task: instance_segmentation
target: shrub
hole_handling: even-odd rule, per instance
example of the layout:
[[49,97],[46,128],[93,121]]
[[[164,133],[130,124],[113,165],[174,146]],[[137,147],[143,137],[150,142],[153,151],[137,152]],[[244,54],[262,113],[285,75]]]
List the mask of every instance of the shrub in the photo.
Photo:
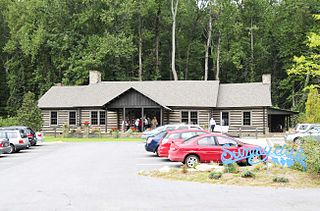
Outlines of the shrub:
[[267,169],[267,165],[264,163],[258,163],[260,164],[255,164],[253,168],[253,171],[257,172],[262,170],[266,170]]
[[241,177],[246,178],[254,178],[255,176],[256,175],[252,172],[248,170],[244,171],[241,175]]
[[275,177],[274,179],[273,177],[273,182],[282,183],[288,183],[289,181],[289,179],[284,177]]
[[0,127],[10,126],[19,125],[19,123],[17,117],[13,117],[3,118],[0,117]]
[[311,138],[306,138],[301,146],[306,157],[305,161],[307,166],[307,171],[312,174],[316,175],[320,174],[320,141],[317,141]]
[[232,164],[224,165],[224,173],[238,173],[239,171],[239,165],[236,163],[230,163]]
[[17,118],[20,124],[25,126],[29,126],[30,127],[36,131],[40,130],[42,126],[42,116],[41,111],[38,107],[37,105],[37,101],[35,98],[35,94],[31,92],[28,92],[24,95],[22,104],[20,108],[17,113]]
[[68,137],[70,129],[69,125],[65,123],[64,123],[62,127],[62,131],[63,129],[62,134],[63,132],[63,137]]
[[208,177],[210,178],[208,179],[220,179],[222,177],[222,173],[220,172],[211,172]]

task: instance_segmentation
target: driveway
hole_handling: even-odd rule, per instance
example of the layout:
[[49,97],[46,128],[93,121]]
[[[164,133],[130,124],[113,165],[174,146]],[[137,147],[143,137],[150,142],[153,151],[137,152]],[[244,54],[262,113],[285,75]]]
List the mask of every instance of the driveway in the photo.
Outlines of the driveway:
[[107,142],[105,143],[45,143],[39,146],[11,155],[1,155],[0,160],[0,185],[1,189],[0,204],[0,210],[10,211],[17,210],[29,211],[72,210],[174,210],[261,210],[319,210],[320,203],[319,199],[320,189],[283,189],[252,187],[224,186],[177,181],[170,181],[161,179],[145,177],[137,175],[138,171],[142,170],[159,168],[167,165],[176,166],[180,163],[170,163],[165,159],[157,158],[144,151],[143,143],[133,142]]

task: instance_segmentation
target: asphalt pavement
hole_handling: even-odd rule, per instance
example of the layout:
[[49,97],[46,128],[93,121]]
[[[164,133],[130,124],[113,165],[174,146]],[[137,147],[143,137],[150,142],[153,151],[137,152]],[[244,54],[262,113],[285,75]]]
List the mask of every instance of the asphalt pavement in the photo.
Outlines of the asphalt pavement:
[[145,152],[143,142],[105,142],[103,143],[43,143],[39,146],[34,147],[15,154],[0,156],[0,210],[9,211],[19,210],[24,211],[97,210],[123,210],[127,211],[136,210],[172,210],[176,211],[193,210],[284,210],[319,210],[320,204],[320,189],[297,189],[230,186],[206,184],[191,182],[175,181],[139,176],[138,171],[143,170],[158,169],[164,166],[179,166],[179,163],[171,163],[167,159],[155,157],[152,153]]

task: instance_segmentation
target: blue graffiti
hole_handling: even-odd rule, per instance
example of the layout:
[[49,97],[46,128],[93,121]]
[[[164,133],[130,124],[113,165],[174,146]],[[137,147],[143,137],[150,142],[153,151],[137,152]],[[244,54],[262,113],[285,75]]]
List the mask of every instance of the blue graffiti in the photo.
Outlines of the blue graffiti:
[[302,149],[300,148],[297,150],[291,149],[285,146],[279,147],[274,147],[276,148],[271,147],[268,149],[267,147],[263,148],[259,146],[249,147],[236,147],[238,148],[233,147],[228,144],[222,145],[222,150],[221,159],[223,164],[230,164],[236,162],[243,161],[247,161],[251,165],[252,165],[267,161],[270,159],[275,163],[282,166],[286,166],[290,167],[296,162],[297,162],[306,169],[305,156]]

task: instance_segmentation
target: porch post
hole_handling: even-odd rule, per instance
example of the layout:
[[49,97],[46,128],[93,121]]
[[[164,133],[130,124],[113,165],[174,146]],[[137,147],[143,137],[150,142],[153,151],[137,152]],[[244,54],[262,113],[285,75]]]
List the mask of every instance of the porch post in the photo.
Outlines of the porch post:
[[141,126],[141,130],[143,133],[144,129],[144,107],[142,107],[142,111],[141,116],[142,116],[141,119],[142,123]]
[[[125,105],[123,108],[123,121],[127,120],[126,119],[125,112],[126,112]],[[123,128],[120,129],[124,129],[123,130],[124,133],[126,130],[126,125],[124,124]],[[122,121],[121,123],[121,127],[122,127]]]
[[161,106],[160,111],[160,126],[164,125],[163,124],[163,109]]
[[107,133],[107,132],[108,126],[107,128],[108,122],[108,115],[107,117],[108,111],[106,106],[105,109],[105,133]]

